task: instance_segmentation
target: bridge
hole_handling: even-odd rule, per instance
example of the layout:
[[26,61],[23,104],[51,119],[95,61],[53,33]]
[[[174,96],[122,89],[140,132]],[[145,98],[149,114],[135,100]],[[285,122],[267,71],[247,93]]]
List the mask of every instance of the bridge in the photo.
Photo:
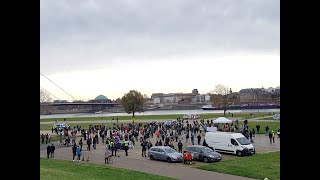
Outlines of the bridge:
[[84,105],[91,105],[95,106],[93,105],[107,106],[111,106],[111,107],[116,105],[120,105],[117,103],[91,103],[83,102],[83,103],[81,102],[77,103],[69,102],[69,103],[67,102],[65,103],[49,103],[46,105],[53,106],[70,106],[75,105],[79,106]]

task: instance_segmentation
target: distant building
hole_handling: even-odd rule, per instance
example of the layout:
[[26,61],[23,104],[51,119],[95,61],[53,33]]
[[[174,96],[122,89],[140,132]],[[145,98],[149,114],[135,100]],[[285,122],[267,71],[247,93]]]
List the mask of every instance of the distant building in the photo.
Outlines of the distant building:
[[201,94],[199,95],[198,95],[193,98],[193,102],[196,103],[206,103],[210,102],[210,95],[208,94]]
[[102,95],[97,96],[94,100],[94,102],[99,103],[108,103],[112,101],[110,100],[106,97],[107,96]]
[[280,98],[276,95],[275,94],[280,91],[280,89],[268,88],[269,89],[259,88],[249,88],[247,89],[242,89],[239,91],[240,97],[240,103],[260,102],[278,102]]
[[69,101],[65,100],[54,100],[53,103],[67,103]]
[[192,92],[193,95],[199,95],[199,93],[197,89],[193,89]]

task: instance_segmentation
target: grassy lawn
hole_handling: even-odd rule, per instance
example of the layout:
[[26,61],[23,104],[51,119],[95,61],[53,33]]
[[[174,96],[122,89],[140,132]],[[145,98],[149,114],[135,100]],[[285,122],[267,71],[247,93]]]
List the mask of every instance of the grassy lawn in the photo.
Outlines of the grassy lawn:
[[[100,120],[112,120],[112,118],[117,119],[115,118],[119,118],[119,120],[132,120],[132,116],[111,116],[109,117],[85,117],[71,118],[67,118],[67,121],[81,121]],[[145,120],[164,119],[175,119],[179,117],[182,118],[184,114],[174,114],[170,115],[141,115],[135,116],[134,120]],[[201,114],[200,117],[204,119],[213,118],[217,118],[223,116],[223,112],[219,114]],[[251,118],[250,113],[234,113],[234,118],[243,119],[247,119]],[[64,118],[47,118],[45,119],[40,119],[40,122],[48,122],[58,120],[63,123]],[[255,117],[259,117],[270,116],[270,113],[266,112],[262,113],[263,112],[259,112],[253,113],[254,118]],[[227,118],[231,118],[232,116],[227,113],[229,112],[227,112],[225,117]]]
[[225,160],[220,161],[222,162],[214,163],[197,167],[196,168],[205,170],[218,172],[246,177],[255,178],[263,180],[266,176],[270,180],[280,180],[280,152],[273,152],[269,153],[264,153],[262,154],[258,153],[252,156],[246,157],[239,157],[231,159]]
[[172,178],[166,177],[139,172],[125,169],[115,168],[108,166],[92,164],[78,164],[73,162],[61,160],[55,160],[43,158],[40,158],[40,179],[43,180],[63,179],[70,180],[89,180],[112,179],[116,179],[114,180],[123,179],[129,180],[142,179],[153,179],[157,180],[174,179]]

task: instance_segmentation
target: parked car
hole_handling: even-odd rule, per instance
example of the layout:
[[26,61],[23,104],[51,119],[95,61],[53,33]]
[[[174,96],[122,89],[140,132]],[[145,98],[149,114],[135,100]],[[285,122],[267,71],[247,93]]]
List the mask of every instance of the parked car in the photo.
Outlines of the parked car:
[[182,160],[183,158],[181,153],[179,153],[175,150],[167,146],[154,146],[153,148],[152,146],[148,152],[148,156],[149,156],[151,160],[164,160],[170,163],[171,162],[182,162]]
[[53,128],[57,128],[58,130],[63,129],[68,129],[69,127],[69,125],[67,124],[55,124],[54,123]]
[[273,117],[274,120],[280,120],[280,114],[275,114]]
[[199,145],[189,145],[184,152],[193,154],[193,159],[197,161],[202,161],[206,163],[209,162],[213,162],[220,161],[222,158],[221,154],[215,151],[208,147]]

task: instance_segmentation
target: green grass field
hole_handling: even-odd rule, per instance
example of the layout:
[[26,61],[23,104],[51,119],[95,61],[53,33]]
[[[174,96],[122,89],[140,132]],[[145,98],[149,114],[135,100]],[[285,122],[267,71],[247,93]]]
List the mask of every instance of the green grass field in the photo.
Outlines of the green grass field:
[[[112,118],[117,119],[115,118],[119,118],[119,120],[133,120],[132,116],[111,116],[109,117],[87,117],[71,118],[67,118],[67,121],[81,121],[100,120],[112,120]],[[182,118],[184,114],[173,114],[171,115],[143,115],[135,116],[134,119],[137,120],[145,120],[164,119],[175,119],[179,117]],[[213,118],[217,118],[223,116],[223,112],[219,114],[202,114],[199,116],[203,119]],[[234,118],[245,119],[249,119],[251,118],[250,113],[234,113]],[[58,121],[62,121],[65,119],[63,118],[47,118],[45,119],[40,119],[40,122],[48,122],[58,120]],[[263,112],[265,113],[259,112],[260,113],[253,113],[254,118],[258,117],[261,117],[273,115],[268,112]],[[231,118],[232,116],[227,113],[226,114],[225,118]]]
[[40,180],[52,180],[56,179],[67,180],[91,180],[112,179],[116,180],[123,179],[130,180],[143,179],[168,180],[173,178],[166,177],[139,172],[125,169],[115,168],[108,166],[92,164],[80,164],[68,161],[52,159],[40,158]]
[[238,157],[231,159],[223,160],[220,162],[196,167],[196,168],[205,170],[218,172],[235,175],[246,177],[261,179],[262,180],[267,177],[270,180],[280,180],[280,152],[273,152],[269,153],[258,153],[252,156],[244,157]]

